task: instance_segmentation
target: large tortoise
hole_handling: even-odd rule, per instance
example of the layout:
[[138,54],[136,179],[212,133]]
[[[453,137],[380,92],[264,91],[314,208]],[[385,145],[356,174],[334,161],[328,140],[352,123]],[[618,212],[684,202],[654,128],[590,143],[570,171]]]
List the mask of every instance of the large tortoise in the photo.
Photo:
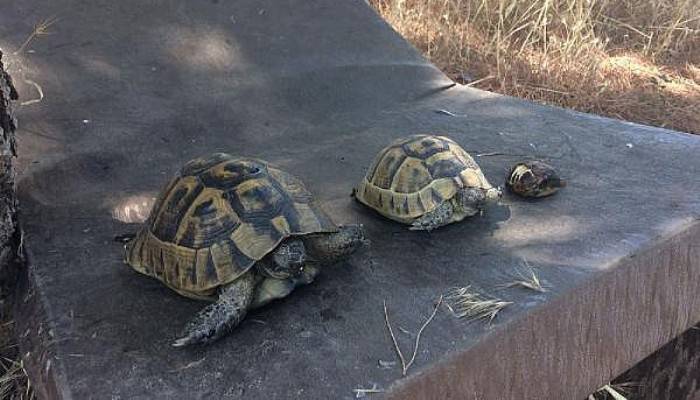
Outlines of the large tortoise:
[[481,212],[486,202],[498,200],[501,196],[501,190],[492,186],[485,177],[480,168],[468,153],[452,140],[444,136],[426,135],[412,135],[395,141],[381,151],[354,192],[356,199],[390,219],[411,225],[410,230],[431,230]]
[[311,194],[297,178],[260,160],[218,154],[188,162],[163,190],[144,226],[133,241],[127,244],[125,262],[139,272],[158,279],[181,295],[214,302],[203,309],[186,325],[183,336],[174,342],[174,346],[213,342],[241,323],[247,311],[288,295],[295,287],[312,282],[319,272],[320,266],[334,263],[350,255],[365,241],[361,225],[336,226],[317,204]]

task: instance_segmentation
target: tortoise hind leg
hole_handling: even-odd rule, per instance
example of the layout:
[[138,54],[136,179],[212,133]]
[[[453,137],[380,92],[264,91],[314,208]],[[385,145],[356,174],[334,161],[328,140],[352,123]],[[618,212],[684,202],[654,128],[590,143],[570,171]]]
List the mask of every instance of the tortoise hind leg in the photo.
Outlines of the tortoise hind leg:
[[220,289],[218,300],[202,309],[185,327],[182,337],[173,342],[173,347],[180,347],[198,343],[206,344],[217,340],[229,332],[241,322],[247,313],[253,299],[255,287],[255,277],[253,272],[249,271],[231,283]]
[[455,210],[451,201],[445,201],[434,210],[425,214],[413,221],[409,229],[412,230],[425,230],[429,231],[450,223],[452,221]]

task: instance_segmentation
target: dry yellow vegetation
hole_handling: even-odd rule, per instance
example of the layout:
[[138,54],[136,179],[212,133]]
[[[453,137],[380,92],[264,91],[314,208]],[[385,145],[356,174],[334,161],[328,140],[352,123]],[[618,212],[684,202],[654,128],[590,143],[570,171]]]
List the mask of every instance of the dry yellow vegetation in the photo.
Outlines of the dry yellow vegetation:
[[370,0],[370,2],[392,26],[456,81],[483,89],[536,101],[626,120],[700,134],[700,0]]

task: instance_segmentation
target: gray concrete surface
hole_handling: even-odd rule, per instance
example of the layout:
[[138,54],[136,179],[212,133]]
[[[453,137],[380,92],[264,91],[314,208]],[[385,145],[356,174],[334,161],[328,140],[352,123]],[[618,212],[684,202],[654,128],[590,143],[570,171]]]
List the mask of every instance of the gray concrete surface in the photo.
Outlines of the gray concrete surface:
[[[445,88],[451,82],[394,32],[363,1],[128,1],[28,0],[5,6],[0,14],[0,46],[7,51],[20,45],[38,21],[56,15],[51,35],[37,39],[15,59],[17,88],[25,100],[37,96],[32,81],[43,87],[43,101],[19,108],[21,221],[28,260],[18,317],[22,350],[30,377],[41,396],[54,399],[205,399],[351,399],[356,388],[376,388],[386,391],[372,398],[409,399],[505,399],[582,398],[700,320],[700,198],[700,138],[558,109],[461,87]],[[112,237],[138,228],[125,221],[123,210],[153,196],[185,160],[215,151],[262,157],[302,177],[337,223],[363,222],[374,244],[371,251],[326,271],[316,283],[273,305],[251,314],[235,333],[211,347],[176,350],[169,346],[177,331],[202,304],[177,296],[155,281],[136,274],[121,263],[122,247]],[[525,155],[540,157],[559,167],[569,186],[558,196],[537,202],[505,197],[503,206],[490,209],[484,216],[428,234],[411,232],[360,207],[348,195],[377,151],[394,138],[423,131],[447,134],[474,154],[507,153],[476,158],[492,181],[501,183],[508,166]],[[432,310],[435,299],[452,287],[470,284],[514,303],[489,324],[459,321],[443,307],[423,335],[414,366],[404,379],[398,366],[384,367],[396,358],[384,321],[382,305],[385,300],[402,348],[409,354],[416,330]],[[550,291],[543,294],[516,289],[496,291],[525,259],[537,269]]]

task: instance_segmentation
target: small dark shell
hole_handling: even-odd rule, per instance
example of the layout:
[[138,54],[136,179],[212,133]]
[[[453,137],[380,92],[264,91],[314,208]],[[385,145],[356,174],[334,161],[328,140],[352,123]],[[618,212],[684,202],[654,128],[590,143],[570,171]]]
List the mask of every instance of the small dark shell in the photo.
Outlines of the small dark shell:
[[561,179],[555,169],[551,166],[541,161],[523,161],[515,164],[509,171],[506,181],[506,186],[515,194],[525,197],[543,197],[551,195],[555,193],[561,188],[566,186],[566,182]]

